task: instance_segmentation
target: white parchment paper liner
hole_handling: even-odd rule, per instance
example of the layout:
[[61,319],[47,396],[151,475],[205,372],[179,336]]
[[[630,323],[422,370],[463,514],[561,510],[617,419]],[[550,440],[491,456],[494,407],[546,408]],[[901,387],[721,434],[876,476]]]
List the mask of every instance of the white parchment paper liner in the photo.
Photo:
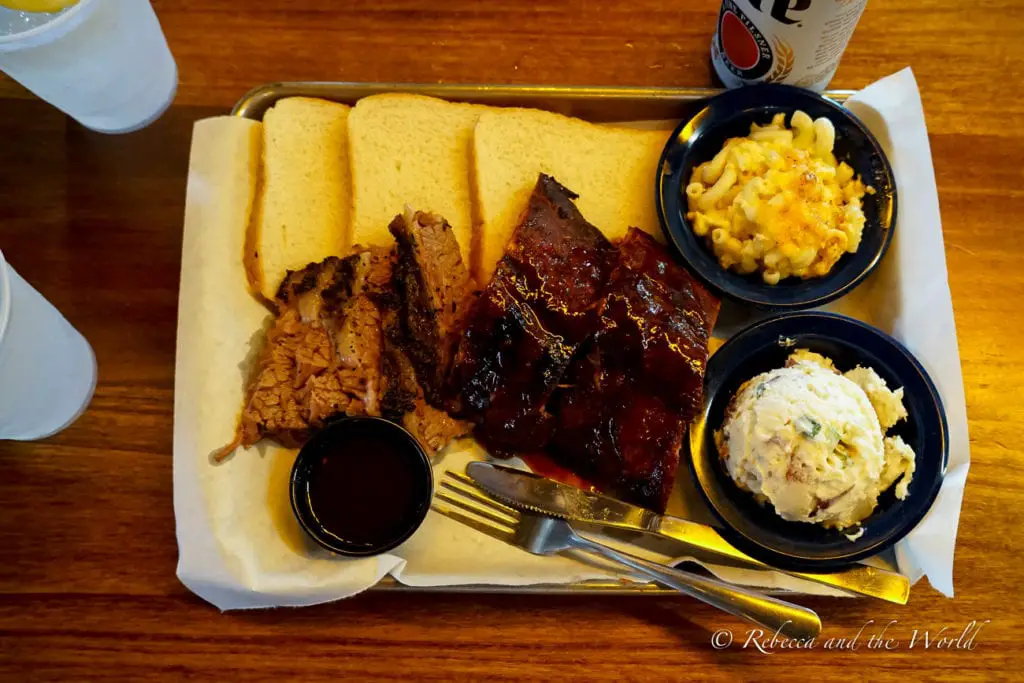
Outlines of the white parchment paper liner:
[[[224,146],[220,154],[242,154],[222,138],[202,134],[203,122],[198,122],[189,174],[183,252],[176,376],[174,448],[175,511],[180,555],[178,576],[187,587],[221,609],[308,605],[347,597],[371,587],[387,574],[411,586],[560,584],[615,577],[605,569],[563,557],[539,558],[494,540],[431,512],[420,531],[393,553],[366,560],[342,560],[312,547],[295,524],[287,501],[287,479],[295,453],[271,445],[240,451],[223,466],[210,465],[209,453],[229,440],[242,394],[243,359],[250,353],[250,340],[265,325],[267,312],[246,294],[243,280],[233,292],[204,284],[204,275],[239,257],[243,236],[204,221],[204,210],[223,198],[222,191],[242,196],[245,188],[228,186],[211,175],[225,172],[196,151],[196,144]],[[878,271],[857,290],[828,308],[869,322],[899,339],[919,358],[938,387],[947,413],[950,441],[950,462],[939,497],[925,519],[896,548],[894,556],[900,570],[916,581],[925,575],[936,589],[951,597],[954,546],[969,458],[965,402],[932,161],[920,96],[909,67],[864,89],[846,103],[880,140],[895,170],[899,197],[897,230],[892,247]],[[721,578],[751,585],[808,593],[840,595],[838,591],[775,573],[709,566]],[[707,524],[713,520],[683,471],[669,512]],[[485,456],[472,441],[463,441],[451,447],[435,466],[435,475]],[[747,313],[726,306],[715,335],[725,337],[753,320]],[[228,372],[235,381],[229,385],[204,380]],[[871,561],[884,566],[892,562],[892,554]]]

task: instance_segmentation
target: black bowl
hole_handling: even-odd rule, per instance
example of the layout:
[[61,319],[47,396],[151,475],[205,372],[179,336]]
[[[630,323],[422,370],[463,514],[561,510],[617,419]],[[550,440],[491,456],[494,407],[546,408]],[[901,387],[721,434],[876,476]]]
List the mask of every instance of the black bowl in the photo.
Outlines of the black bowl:
[[[791,571],[822,572],[841,570],[854,562],[890,548],[912,530],[925,515],[938,494],[948,459],[947,423],[938,392],[920,363],[897,341],[865,323],[837,314],[806,312],[773,317],[753,325],[733,336],[709,359],[705,380],[704,407],[690,428],[691,468],[698,488],[723,527],[723,536],[744,552],[771,565]],[[713,435],[723,424],[726,407],[742,383],[761,373],[783,366],[787,357],[795,348],[806,348],[830,357],[842,372],[860,365],[873,368],[891,388],[904,387],[904,402],[909,415],[886,434],[899,434],[916,453],[916,469],[905,500],[897,500],[892,487],[881,495],[873,513],[862,522],[863,534],[853,542],[839,531],[808,523],[785,521],[769,505],[760,505],[749,492],[740,489],[730,478],[716,450]]]
[[365,557],[383,553],[400,545],[419,528],[429,510],[433,489],[432,468],[427,454],[415,438],[402,427],[382,418],[368,417],[346,417],[332,423],[313,436],[301,449],[293,466],[290,483],[290,498],[293,511],[300,525],[319,545],[338,554],[353,557]]
[[[656,179],[656,202],[662,229],[688,266],[712,291],[743,303],[761,308],[795,310],[819,306],[850,291],[866,278],[882,259],[891,241],[895,227],[896,205],[895,180],[889,163],[877,141],[862,123],[845,108],[814,92],[788,86],[769,84],[730,90],[710,99],[705,107],[690,120],[679,125],[663,151]],[[748,136],[751,123],[768,124],[776,113],[785,113],[788,121],[795,110],[802,110],[814,119],[824,116],[833,122],[836,133],[834,152],[836,158],[849,164],[863,181],[875,189],[875,194],[864,195],[863,205],[866,221],[861,242],[855,254],[844,254],[827,275],[811,279],[788,278],[775,285],[764,284],[759,273],[744,275],[723,268],[702,237],[696,237],[686,216],[687,209],[683,192],[695,167],[713,158],[729,138]]]

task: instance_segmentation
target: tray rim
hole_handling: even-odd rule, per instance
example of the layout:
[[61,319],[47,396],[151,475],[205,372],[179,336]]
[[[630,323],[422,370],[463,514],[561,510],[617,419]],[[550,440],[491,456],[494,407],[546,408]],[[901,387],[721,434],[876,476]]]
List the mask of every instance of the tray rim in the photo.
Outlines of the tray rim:
[[[485,95],[496,97],[523,98],[540,97],[569,100],[648,100],[654,102],[692,103],[712,97],[727,90],[721,87],[595,86],[563,85],[465,84],[389,82],[324,81],[282,81],[263,84],[252,88],[239,99],[231,110],[230,116],[260,121],[265,111],[279,99],[292,96],[319,97],[327,99],[334,97],[362,97],[384,93],[410,93],[448,99]],[[547,583],[523,585],[475,584],[458,584],[438,586],[420,586],[404,584],[390,575],[386,575],[367,590],[376,592],[458,594],[494,594],[668,596],[679,595],[678,591],[655,584],[624,581],[592,580],[558,584]],[[821,94],[841,104],[858,91],[849,89],[828,89]],[[816,595],[768,589],[762,592],[778,595]]]
[[[242,96],[230,111],[232,116],[260,120],[266,108],[278,99],[291,96],[321,97],[362,96],[385,93],[412,93],[448,99],[458,99],[465,96],[489,95],[495,97],[505,96],[514,98],[543,97],[572,100],[604,99],[609,100],[643,100],[675,102],[695,102],[724,92],[727,88],[711,87],[598,86],[493,84],[460,84],[393,82],[317,81],[282,81],[268,83],[254,87]],[[841,104],[858,91],[849,89],[830,89],[821,93]]]

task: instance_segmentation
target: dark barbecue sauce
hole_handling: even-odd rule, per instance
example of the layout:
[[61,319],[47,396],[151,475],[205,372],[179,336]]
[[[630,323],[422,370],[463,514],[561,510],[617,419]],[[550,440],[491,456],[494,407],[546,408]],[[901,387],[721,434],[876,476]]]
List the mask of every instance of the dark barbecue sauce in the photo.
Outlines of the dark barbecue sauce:
[[356,430],[318,444],[306,461],[305,486],[299,490],[305,495],[312,524],[321,535],[350,552],[368,552],[389,546],[406,535],[420,523],[430,499],[430,477],[422,458],[411,445],[398,436],[373,430]]
[[598,492],[597,487],[590,482],[576,474],[567,468],[559,464],[549,455],[543,452],[530,452],[517,454],[529,467],[532,472],[541,476],[588,491]]

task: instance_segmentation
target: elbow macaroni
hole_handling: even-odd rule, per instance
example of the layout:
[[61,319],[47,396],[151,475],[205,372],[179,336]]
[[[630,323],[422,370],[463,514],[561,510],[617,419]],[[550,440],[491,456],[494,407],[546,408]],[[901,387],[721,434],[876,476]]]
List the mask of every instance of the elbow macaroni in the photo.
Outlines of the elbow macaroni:
[[861,201],[866,193],[873,193],[845,162],[837,162],[833,153],[836,129],[826,117],[813,120],[805,112],[796,111],[787,129],[784,114],[777,114],[767,126],[752,125],[748,138],[730,138],[713,159],[695,168],[684,191],[688,207],[687,215],[696,236],[707,239],[721,265],[745,274],[760,271],[763,282],[772,285],[787,277],[813,278],[827,274],[843,254],[858,249],[865,221]]

